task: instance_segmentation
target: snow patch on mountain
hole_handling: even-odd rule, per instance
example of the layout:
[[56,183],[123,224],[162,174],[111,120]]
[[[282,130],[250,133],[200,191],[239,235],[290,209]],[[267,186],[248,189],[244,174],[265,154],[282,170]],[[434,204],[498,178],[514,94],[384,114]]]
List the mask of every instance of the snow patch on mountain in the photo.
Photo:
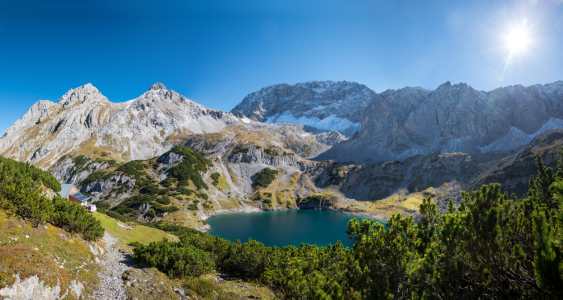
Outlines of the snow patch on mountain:
[[294,117],[292,114],[287,113],[283,114],[277,114],[273,116],[266,118],[265,123],[286,123],[306,125],[322,130],[328,130],[337,131],[345,134],[355,132],[360,130],[361,124],[359,123],[354,123],[349,120],[340,118],[334,115],[321,119],[314,117],[310,118],[303,116],[299,118]]

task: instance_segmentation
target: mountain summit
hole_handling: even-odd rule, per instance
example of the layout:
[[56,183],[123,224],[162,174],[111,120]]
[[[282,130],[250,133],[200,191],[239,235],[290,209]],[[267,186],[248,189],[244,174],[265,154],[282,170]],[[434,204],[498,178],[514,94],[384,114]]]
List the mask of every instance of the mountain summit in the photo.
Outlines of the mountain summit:
[[364,109],[377,95],[376,93],[364,85],[353,82],[342,81],[338,82],[328,81],[313,81],[294,85],[280,84],[266,87],[245,97],[231,112],[236,116],[244,116],[257,121],[271,123],[290,123],[308,125],[317,129],[338,131],[349,136],[360,130],[360,125]]
[[221,111],[205,107],[172,90],[167,90],[162,83],[157,83],[138,98],[122,103],[112,103],[93,86],[89,84],[70,90],[56,103],[48,101],[39,101],[0,138],[0,154],[22,161],[29,161],[43,165],[49,165],[61,155],[79,149],[97,148],[118,154],[124,160],[145,159],[167,151],[175,140],[187,134],[216,132],[236,121],[234,117]]

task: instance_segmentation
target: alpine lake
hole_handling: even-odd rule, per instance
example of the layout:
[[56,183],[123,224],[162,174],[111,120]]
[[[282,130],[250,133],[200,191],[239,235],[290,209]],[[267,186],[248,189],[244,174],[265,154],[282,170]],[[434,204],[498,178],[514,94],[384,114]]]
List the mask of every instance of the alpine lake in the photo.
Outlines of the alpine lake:
[[385,225],[385,222],[364,217],[345,215],[337,211],[309,210],[297,209],[299,210],[290,210],[250,213],[218,215],[207,220],[211,228],[210,234],[225,238],[233,242],[239,240],[244,243],[250,238],[260,242],[267,246],[276,246],[281,247],[291,245],[299,247],[301,243],[322,246],[334,245],[340,240],[345,247],[351,247],[352,243],[346,235],[348,221],[356,218],[360,220],[373,220]]

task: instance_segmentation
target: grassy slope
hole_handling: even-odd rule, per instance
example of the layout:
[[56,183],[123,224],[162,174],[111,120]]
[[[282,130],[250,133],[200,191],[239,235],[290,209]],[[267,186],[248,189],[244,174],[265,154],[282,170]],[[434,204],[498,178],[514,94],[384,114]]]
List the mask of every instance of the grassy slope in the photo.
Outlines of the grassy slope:
[[[111,218],[106,215],[99,213],[94,213],[95,218],[99,220],[106,231],[110,232],[115,237],[126,243],[138,242],[144,244],[148,244],[151,242],[161,241],[164,237],[170,240],[177,240],[176,237],[163,231],[157,229],[139,225],[140,224],[132,223],[131,225],[120,223],[126,227],[119,226],[118,221]],[[133,230],[128,230],[127,227],[133,228]]]
[[22,280],[34,275],[39,275],[40,279],[50,286],[56,286],[60,281],[61,291],[65,291],[72,280],[77,280],[83,283],[86,293],[93,291],[98,282],[97,274],[100,267],[95,261],[95,255],[91,252],[89,244],[96,247],[94,243],[85,242],[78,236],[74,236],[63,230],[48,224],[34,227],[20,218],[7,216],[5,212],[0,210],[0,249],[0,288],[11,285],[15,280],[14,274],[19,274]]

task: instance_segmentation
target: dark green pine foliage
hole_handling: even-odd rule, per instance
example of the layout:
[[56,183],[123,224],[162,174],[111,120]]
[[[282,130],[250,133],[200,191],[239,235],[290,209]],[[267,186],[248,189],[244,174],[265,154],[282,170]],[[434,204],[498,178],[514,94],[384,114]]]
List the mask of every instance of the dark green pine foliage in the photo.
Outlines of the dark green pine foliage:
[[143,176],[147,173],[144,171],[150,167],[146,164],[145,164],[140,161],[130,161],[118,167],[115,171],[120,171],[124,173],[135,177],[136,180],[138,180]]
[[42,184],[56,191],[60,191],[60,185],[56,179],[49,173],[41,170],[27,163],[18,162],[0,156],[0,208],[8,213],[17,215],[36,225],[47,222],[66,229],[67,231],[79,233],[84,238],[90,240],[95,240],[103,236],[104,232],[100,222],[93,217],[86,209],[78,204],[74,203],[62,198],[57,194],[52,200],[43,194]]
[[217,186],[219,182],[220,174],[216,172],[212,174],[211,174],[210,178],[211,177],[213,181],[213,185],[216,186]]
[[139,262],[149,267],[154,267],[174,278],[198,277],[213,270],[214,264],[207,253],[190,245],[186,245],[175,242],[171,242],[166,239],[160,242],[152,242],[147,246],[137,243],[134,244],[134,251],[133,258]]
[[[178,186],[188,186],[190,181],[195,185],[197,189],[209,189],[209,188],[202,178],[200,172],[206,173],[208,166],[212,166],[212,162],[197,152],[185,146],[177,146],[170,151],[183,156],[182,162],[168,170],[170,179],[171,178],[178,180]],[[168,152],[164,154],[170,153]]]
[[259,172],[255,175],[254,183],[255,187],[266,187],[274,181],[278,172],[277,170],[273,170],[269,168],[265,168]]

